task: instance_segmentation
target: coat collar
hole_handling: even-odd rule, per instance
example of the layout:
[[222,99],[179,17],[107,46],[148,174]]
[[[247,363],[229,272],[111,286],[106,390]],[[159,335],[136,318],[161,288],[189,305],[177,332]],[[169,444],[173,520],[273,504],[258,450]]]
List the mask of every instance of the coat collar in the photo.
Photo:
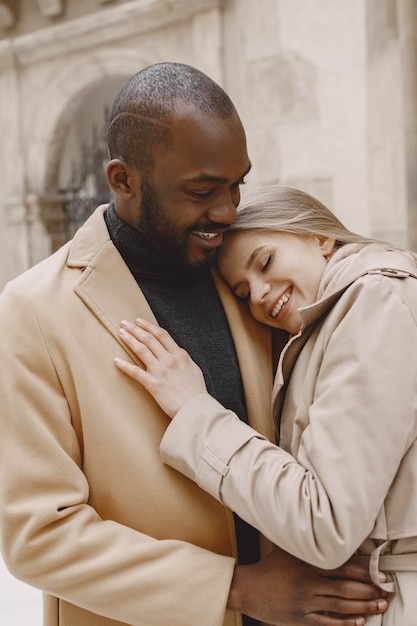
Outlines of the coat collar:
[[374,243],[370,244],[349,244],[340,249],[330,261],[328,268],[323,277],[318,301],[310,306],[302,308],[299,311],[305,327],[311,324],[330,308],[345,290],[354,282],[367,274],[381,275],[393,278],[405,278],[409,276],[417,277],[417,266],[415,258],[407,251],[391,249],[382,244]]

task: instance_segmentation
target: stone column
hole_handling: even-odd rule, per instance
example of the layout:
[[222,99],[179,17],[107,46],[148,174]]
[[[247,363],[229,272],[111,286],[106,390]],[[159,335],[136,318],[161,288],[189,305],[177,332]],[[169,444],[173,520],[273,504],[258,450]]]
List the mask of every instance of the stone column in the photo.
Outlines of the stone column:
[[14,275],[28,267],[29,247],[25,203],[25,158],[21,132],[22,128],[22,117],[19,92],[19,69],[13,47],[9,40],[5,39],[0,44],[0,135],[2,139],[2,148],[0,152],[0,182],[2,192],[0,196],[0,240],[3,252],[0,267],[0,288]]
[[368,68],[368,104],[370,200],[372,218],[372,235],[417,249],[417,179],[416,174],[417,158],[417,3],[413,0],[367,0]]
[[417,253],[417,2],[413,0],[397,0],[399,17],[400,53],[402,75],[404,122],[403,130],[405,155],[405,192],[407,215],[408,237],[408,245]]

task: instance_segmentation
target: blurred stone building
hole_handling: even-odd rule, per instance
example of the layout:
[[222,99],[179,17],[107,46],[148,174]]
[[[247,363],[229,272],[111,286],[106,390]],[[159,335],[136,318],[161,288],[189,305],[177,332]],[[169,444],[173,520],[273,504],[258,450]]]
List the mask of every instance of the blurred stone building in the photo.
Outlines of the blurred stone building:
[[68,238],[78,223],[80,209],[88,209],[109,195],[103,174],[106,157],[104,130],[108,107],[125,79],[148,64],[168,60],[184,62],[200,68],[220,83],[233,98],[246,128],[253,167],[247,186],[274,183],[296,186],[311,192],[329,205],[349,228],[417,248],[417,2],[413,0],[4,0],[0,2],[0,287],[6,281],[49,254]]

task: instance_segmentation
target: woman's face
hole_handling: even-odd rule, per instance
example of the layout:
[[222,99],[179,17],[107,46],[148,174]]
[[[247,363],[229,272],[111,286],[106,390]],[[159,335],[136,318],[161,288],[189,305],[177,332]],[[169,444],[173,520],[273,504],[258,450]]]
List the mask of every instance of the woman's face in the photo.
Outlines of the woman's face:
[[230,235],[219,254],[218,262],[220,271],[237,297],[247,299],[253,316],[260,322],[295,334],[299,331],[302,321],[297,309],[315,303],[320,281],[329,256],[333,250],[335,243],[334,239],[317,236],[301,236],[282,232],[249,230],[251,231],[238,231]]

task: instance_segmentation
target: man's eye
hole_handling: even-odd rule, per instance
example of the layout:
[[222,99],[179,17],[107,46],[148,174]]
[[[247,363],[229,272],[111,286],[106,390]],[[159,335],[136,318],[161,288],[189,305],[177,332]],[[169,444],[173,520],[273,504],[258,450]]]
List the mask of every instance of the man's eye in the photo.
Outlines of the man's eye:
[[237,182],[232,185],[233,188],[237,188],[241,186],[246,184],[246,181],[244,177]]
[[199,199],[203,199],[207,198],[211,196],[213,192],[213,190],[210,190],[206,191],[191,191],[190,194]]

